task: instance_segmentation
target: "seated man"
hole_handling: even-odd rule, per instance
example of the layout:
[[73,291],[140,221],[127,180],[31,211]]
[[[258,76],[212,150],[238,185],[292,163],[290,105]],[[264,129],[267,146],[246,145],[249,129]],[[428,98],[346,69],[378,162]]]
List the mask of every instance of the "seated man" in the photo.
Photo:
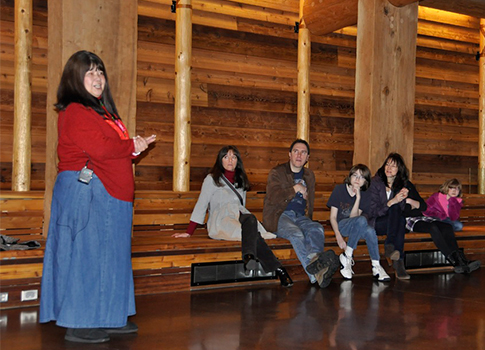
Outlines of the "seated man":
[[304,167],[309,158],[310,149],[308,144],[305,140],[297,139],[292,144],[289,151],[289,162],[277,166],[270,171],[267,183],[263,212],[263,224],[267,230],[276,233],[278,237],[289,239],[299,259],[309,276],[311,283],[317,282],[321,288],[327,287],[331,281],[332,275],[336,272],[340,265],[337,257],[332,250],[324,252],[324,229],[319,223],[312,220],[315,195],[315,177],[313,171]]

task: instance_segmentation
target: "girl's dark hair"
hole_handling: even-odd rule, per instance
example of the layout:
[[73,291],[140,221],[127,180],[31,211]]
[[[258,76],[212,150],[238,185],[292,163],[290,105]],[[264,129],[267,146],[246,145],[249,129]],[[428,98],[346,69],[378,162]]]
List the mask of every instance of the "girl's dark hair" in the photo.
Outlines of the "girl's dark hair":
[[444,182],[441,186],[439,190],[440,193],[445,194],[447,195],[450,188],[458,188],[459,192],[458,197],[462,197],[462,186],[461,182],[457,179],[455,177]]
[[222,163],[222,159],[226,156],[231,149],[237,158],[237,164],[235,170],[235,187],[244,189],[247,192],[250,188],[250,184],[244,168],[242,160],[239,152],[236,146],[230,145],[221,148],[217,156],[215,163],[210,171],[210,175],[211,174],[217,186],[223,186],[223,183],[221,182],[221,178],[225,171]]
[[[83,50],[75,53],[71,56],[65,65],[57,93],[57,102],[54,106],[59,110],[65,110],[70,103],[79,103],[94,110],[101,115],[107,114],[100,104],[100,100],[110,113],[118,116],[118,112],[110,91],[107,73],[103,61],[95,53]],[[105,87],[99,99],[90,94],[86,89],[84,85],[84,80],[85,74],[92,68],[102,71],[106,80]]]
[[376,175],[380,177],[383,182],[388,186],[389,186],[388,180],[385,171],[385,166],[390,162],[395,163],[398,169],[396,176],[392,185],[391,190],[395,193],[399,192],[402,188],[406,186],[409,179],[409,171],[405,164],[405,163],[401,155],[397,153],[390,153],[387,157],[382,166],[377,171]]
[[369,169],[366,165],[362,164],[358,164],[353,166],[350,170],[349,175],[345,178],[344,183],[347,185],[351,185],[351,177],[360,170],[361,173],[365,180],[365,182],[361,187],[361,191],[365,191],[369,188],[371,180],[371,173]]

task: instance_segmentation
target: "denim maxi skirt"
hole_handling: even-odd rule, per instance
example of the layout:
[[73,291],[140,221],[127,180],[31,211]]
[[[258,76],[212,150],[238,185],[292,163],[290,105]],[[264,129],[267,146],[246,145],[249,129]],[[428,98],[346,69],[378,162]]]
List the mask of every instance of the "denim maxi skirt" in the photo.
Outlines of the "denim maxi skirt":
[[96,174],[88,185],[78,181],[79,171],[65,171],[58,174],[54,188],[52,202],[50,224],[45,252],[41,287],[40,322],[58,321],[56,325],[71,328],[95,328],[122,327],[126,325],[127,317],[135,314],[134,288],[131,258],[132,203],[119,200],[110,196]]

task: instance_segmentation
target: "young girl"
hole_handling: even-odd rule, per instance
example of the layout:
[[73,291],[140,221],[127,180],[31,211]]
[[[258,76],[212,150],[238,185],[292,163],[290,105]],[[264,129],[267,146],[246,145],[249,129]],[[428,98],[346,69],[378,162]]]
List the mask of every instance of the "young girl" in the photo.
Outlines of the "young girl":
[[[353,274],[352,267],[354,263],[352,258],[353,252],[356,247],[360,239],[365,239],[371,259],[373,276],[380,281],[390,281],[389,276],[380,264],[380,260],[377,236],[374,228],[369,226],[365,217],[361,216],[363,204],[361,192],[366,190],[369,186],[370,182],[370,171],[366,165],[358,164],[352,167],[343,184],[336,186],[333,191],[326,205],[330,208],[330,222],[337,239],[339,247],[344,251],[339,258],[342,265],[340,272],[345,279],[351,279]],[[348,237],[347,243],[343,237]]]
[[437,193],[432,194],[427,201],[427,209],[423,214],[429,217],[433,217],[452,225],[455,232],[463,230],[463,224],[459,221],[460,213],[463,204],[461,196],[462,192],[462,186],[459,180],[454,178],[444,182]]

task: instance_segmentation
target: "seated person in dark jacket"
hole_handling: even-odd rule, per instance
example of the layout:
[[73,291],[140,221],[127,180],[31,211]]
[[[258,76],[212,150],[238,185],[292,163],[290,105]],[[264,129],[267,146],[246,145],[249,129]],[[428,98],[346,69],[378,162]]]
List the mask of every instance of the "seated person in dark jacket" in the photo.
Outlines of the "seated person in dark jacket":
[[263,213],[263,224],[267,230],[276,233],[278,237],[285,238],[290,241],[300,261],[305,269],[312,283],[318,283],[321,288],[327,287],[340,264],[337,257],[333,251],[324,252],[324,229],[319,223],[312,220],[315,195],[315,177],[313,171],[304,167],[309,158],[310,150],[308,143],[304,140],[298,139],[292,143],[289,152],[289,162],[277,166],[270,171],[268,178]]

